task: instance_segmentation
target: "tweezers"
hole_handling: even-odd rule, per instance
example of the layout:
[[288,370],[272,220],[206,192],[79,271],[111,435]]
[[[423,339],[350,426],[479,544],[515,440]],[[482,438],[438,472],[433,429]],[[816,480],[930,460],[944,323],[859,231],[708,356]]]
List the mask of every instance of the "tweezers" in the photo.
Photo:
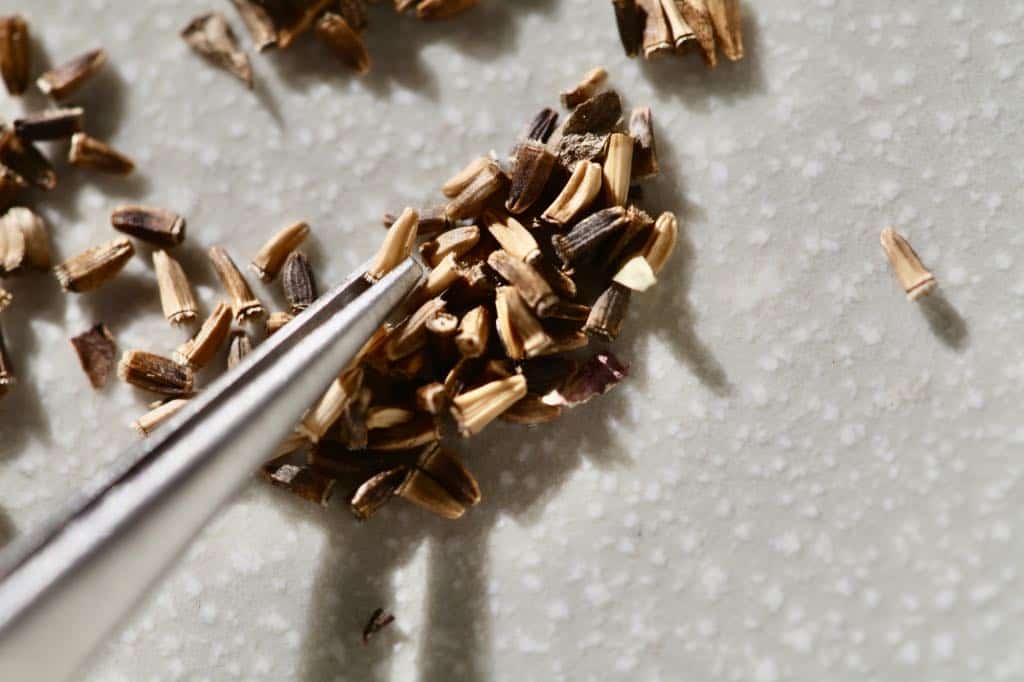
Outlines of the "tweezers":
[[238,366],[189,401],[188,405],[151,436],[123,453],[108,470],[84,488],[64,510],[36,531],[16,541],[0,554],[0,681],[66,681],[184,551],[189,542],[293,430],[306,409],[314,403],[374,333],[414,289],[422,277],[423,267],[410,258],[372,285],[360,272],[328,293],[248,355]]

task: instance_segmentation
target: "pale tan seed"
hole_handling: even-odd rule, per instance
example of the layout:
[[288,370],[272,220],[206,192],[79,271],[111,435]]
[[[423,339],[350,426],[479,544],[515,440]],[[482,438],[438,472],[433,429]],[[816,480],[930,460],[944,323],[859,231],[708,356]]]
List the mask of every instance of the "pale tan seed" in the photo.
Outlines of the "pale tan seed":
[[249,89],[253,89],[253,74],[248,55],[240,49],[237,39],[231,27],[224,16],[218,12],[210,12],[195,17],[181,32],[181,37],[193,50],[215,65],[244,82]]
[[499,165],[491,159],[483,168],[446,206],[445,212],[448,219],[454,221],[477,217],[488,202],[505,188],[507,180]]
[[73,165],[102,172],[120,175],[127,175],[134,171],[135,165],[130,158],[108,145],[83,133],[76,133],[72,138],[69,161]]
[[253,349],[252,339],[245,330],[236,329],[231,332],[231,337],[227,359],[227,369],[230,370],[239,364]]
[[657,279],[647,259],[642,255],[638,255],[629,259],[613,277],[613,281],[634,291],[643,292],[649,289],[657,283]]
[[705,0],[680,0],[678,4],[683,17],[692,30],[696,40],[700,46],[707,64],[713,69],[717,64],[717,52],[713,26],[710,13]]
[[696,39],[695,34],[693,30],[684,19],[676,0],[660,0],[661,8],[669,29],[673,46],[677,50],[682,48],[688,43]]
[[159,250],[154,252],[152,258],[164,316],[172,325],[176,326],[194,321],[198,314],[198,306],[189,281],[184,271],[179,263],[165,251]]
[[488,156],[477,157],[444,184],[441,189],[443,195],[448,198],[453,198],[457,196],[470,185],[475,178],[494,161]]
[[372,62],[364,40],[360,34],[341,15],[328,11],[317,20],[315,28],[315,34],[333,53],[340,60],[361,75],[368,73],[371,69]]
[[455,339],[456,346],[463,357],[472,358],[479,357],[485,352],[489,338],[491,315],[488,309],[481,305],[472,309],[464,315],[460,323]]
[[648,261],[655,276],[660,272],[674,251],[678,238],[678,223],[675,215],[670,212],[665,212],[660,215],[655,224],[654,229],[643,248],[643,254]]
[[880,241],[895,274],[906,293],[908,300],[913,301],[929,294],[937,287],[937,281],[933,274],[925,267],[909,242],[892,228],[887,226],[881,233]]
[[412,420],[415,416],[415,412],[409,409],[397,406],[379,405],[369,407],[367,411],[365,419],[367,429],[371,430],[380,429],[385,429],[404,424]]
[[499,287],[496,293],[497,330],[509,357],[514,360],[535,357],[543,354],[553,342],[515,287]]
[[371,281],[378,280],[400,264],[411,254],[417,236],[418,214],[413,208],[406,208],[402,214],[388,230],[380,249],[364,275]]
[[608,76],[607,70],[603,66],[598,66],[587,73],[580,82],[571,89],[561,93],[561,100],[563,107],[570,109],[574,108],[584,101],[592,97],[596,94],[598,89],[606,80]]
[[413,469],[397,489],[395,494],[404,499],[443,518],[454,520],[463,516],[466,510],[465,506],[453,498],[451,494],[429,475],[418,469]]
[[440,311],[445,308],[446,302],[438,297],[424,303],[397,328],[390,336],[385,346],[385,355],[389,361],[393,361],[403,358],[421,349],[426,344],[427,338],[426,324]]
[[202,369],[210,362],[223,345],[231,329],[232,313],[231,307],[227,303],[219,302],[194,337],[185,342],[175,351],[174,358],[178,363],[183,364],[194,370]]
[[525,396],[527,392],[527,381],[521,374],[494,381],[457,396],[453,399],[452,413],[458,425],[460,434],[465,437],[478,433],[506,410]]
[[601,165],[590,161],[581,161],[576,167],[562,191],[544,213],[542,217],[545,221],[561,226],[571,222],[581,211],[589,206],[597,196],[602,186],[602,170]]
[[309,224],[300,221],[292,224],[281,230],[265,243],[251,262],[251,267],[262,281],[271,281],[277,276],[289,255],[307,238],[310,232]]
[[266,323],[266,332],[268,336],[275,334],[278,331],[293,320],[295,316],[293,313],[281,311],[272,312],[267,318]]
[[33,267],[44,269],[49,268],[51,264],[50,242],[46,225],[41,217],[26,207],[12,207],[0,220],[0,231],[12,235],[17,231],[21,236],[20,243],[23,244],[24,258]]
[[67,292],[82,293],[95,290],[115,277],[133,256],[135,251],[131,242],[123,237],[99,246],[90,248],[58,265],[54,268],[54,272],[63,290]]
[[441,233],[433,239],[425,242],[420,246],[420,254],[431,267],[435,267],[446,257],[451,253],[460,258],[470,251],[479,242],[480,230],[476,225],[467,226],[451,229]]
[[461,276],[462,268],[458,263],[454,253],[449,253],[440,263],[431,270],[423,286],[418,295],[424,298],[433,298],[440,295],[452,285]]
[[25,235],[16,222],[5,214],[0,220],[0,263],[1,273],[10,274],[17,272],[27,260],[27,251]]
[[707,7],[714,30],[726,58],[733,62],[744,58],[744,48],[742,30],[742,20],[739,0],[706,0]]
[[45,94],[57,100],[64,100],[77,90],[97,72],[101,69],[107,60],[107,52],[102,49],[97,49],[81,55],[60,66],[45,72],[37,81],[37,87]]
[[631,177],[634,141],[631,136],[623,133],[613,133],[609,138],[607,153],[603,169],[604,194],[607,206],[624,206],[628,198]]
[[487,260],[488,265],[501,277],[515,287],[522,298],[529,307],[540,314],[550,305],[557,303],[558,297],[552,290],[549,284],[534,267],[523,261],[513,257],[503,250],[499,249],[491,253]]
[[163,402],[148,412],[132,422],[131,426],[143,437],[147,437],[153,433],[156,429],[175,415],[189,403],[188,399],[179,398]]
[[15,96],[23,94],[28,86],[30,71],[31,47],[28,24],[22,15],[12,15],[0,18],[0,74],[10,95]]
[[530,232],[517,220],[510,216],[503,216],[493,212],[487,212],[483,217],[489,231],[505,252],[524,262],[532,264],[541,259],[541,252],[538,243]]
[[225,249],[220,246],[214,246],[209,249],[208,254],[220,281],[231,300],[236,321],[240,323],[263,317],[266,313],[265,308],[254,295],[249,285]]
[[367,446],[369,450],[392,452],[408,450],[439,441],[441,436],[437,421],[429,415],[420,415],[409,421],[389,428],[369,431]]
[[643,55],[646,59],[672,53],[675,47],[671,30],[662,8],[660,0],[635,0],[637,4],[646,16],[646,22],[644,27],[642,45]]
[[338,419],[351,401],[361,391],[364,375],[363,371],[360,367],[346,371],[333,381],[319,401],[306,413],[296,431],[302,434],[312,442],[317,443],[326,434],[328,430]]

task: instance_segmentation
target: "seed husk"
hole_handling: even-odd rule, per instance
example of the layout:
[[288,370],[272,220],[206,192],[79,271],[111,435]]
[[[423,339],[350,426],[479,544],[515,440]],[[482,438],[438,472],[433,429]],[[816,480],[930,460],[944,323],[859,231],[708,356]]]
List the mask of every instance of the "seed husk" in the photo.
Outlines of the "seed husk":
[[268,316],[266,322],[266,332],[269,337],[274,334],[294,319],[295,315],[289,312],[281,311],[275,311]]
[[391,225],[375,258],[365,273],[366,278],[375,282],[396,267],[410,255],[417,236],[418,216],[417,212],[411,208],[406,208],[399,218]]
[[632,180],[640,180],[657,175],[659,171],[651,109],[650,107],[641,107],[633,110],[630,119],[629,127],[630,135],[634,141],[632,167]]
[[687,43],[696,40],[695,33],[688,23],[684,19],[676,0],[660,0],[661,8],[668,26],[671,36],[673,46],[678,51],[682,49]]
[[597,212],[589,216],[578,223],[566,234],[557,234],[552,236],[552,243],[556,253],[565,265],[570,265],[594,250],[611,236],[625,227],[628,221],[625,209],[620,206],[614,206]]
[[0,210],[5,210],[15,201],[17,197],[28,185],[22,177],[11,169],[5,166],[0,166]]
[[683,18],[688,26],[692,29],[693,34],[703,53],[706,63],[713,68],[717,65],[717,52],[713,26],[710,13],[705,0],[682,0],[679,4],[679,9]]
[[368,430],[385,429],[404,424],[412,420],[417,415],[414,411],[401,406],[389,405],[376,405],[371,407],[367,410],[366,417],[366,426]]
[[23,140],[32,142],[54,140],[67,138],[82,130],[84,123],[84,110],[78,106],[74,108],[56,109],[34,114],[30,114],[15,120],[13,125],[16,134]]
[[587,334],[593,335],[607,341],[616,340],[627,312],[631,296],[631,289],[613,282],[598,298],[592,307],[584,329]]
[[706,0],[707,6],[714,29],[723,53],[731,61],[737,61],[744,58],[744,49],[742,31],[742,20],[739,0]]
[[10,361],[2,326],[0,326],[0,398],[4,397],[10,390],[16,382],[14,371]]
[[448,19],[478,4],[479,0],[421,0],[417,6],[417,18],[423,20],[441,20]]
[[102,49],[96,49],[85,53],[43,74],[37,81],[37,86],[40,91],[56,100],[64,100],[77,90],[96,73],[100,70],[107,60],[107,52]]
[[[13,207],[7,211],[0,220],[0,233],[5,233],[0,238],[1,245],[6,235],[8,245],[15,241],[23,252],[17,260],[19,266],[23,257],[31,266],[42,269],[50,268],[51,262],[51,255],[49,238],[46,225],[41,217],[26,207]],[[9,271],[10,269],[4,261],[3,266]],[[0,255],[6,250],[0,246]],[[14,237],[15,233],[20,234],[20,239]]]
[[381,508],[395,496],[396,491],[409,474],[409,467],[403,465],[383,471],[366,480],[355,492],[350,503],[350,508],[357,519],[364,521],[370,518]]
[[277,31],[273,17],[261,3],[255,0],[231,0],[241,18],[246,26],[256,50],[261,52],[277,46],[278,38]]
[[118,375],[121,380],[142,389],[161,395],[176,397],[183,397],[192,393],[194,382],[192,370],[186,366],[181,365],[168,358],[141,350],[129,350],[124,353],[118,366]]
[[517,147],[508,196],[505,206],[510,213],[517,215],[529,210],[541,196],[555,166],[556,158],[544,143],[533,140],[526,140]]
[[424,243],[420,247],[420,254],[431,267],[437,267],[449,254],[454,254],[457,258],[461,258],[476,246],[480,238],[480,229],[475,225],[451,229]]
[[508,422],[526,425],[548,423],[553,421],[560,417],[563,411],[561,406],[545,404],[539,395],[529,394],[513,405],[502,414],[500,418]]
[[23,140],[16,135],[12,126],[0,123],[0,161],[5,167],[0,174],[0,204],[8,200],[11,190],[19,190],[26,186],[26,182],[46,191],[53,189],[57,183],[56,173],[48,158],[32,144]]
[[607,134],[614,132],[619,123],[622,113],[621,97],[614,91],[609,90],[598,94],[584,101],[569,115],[562,128],[562,135],[591,133],[596,135]]
[[661,271],[673,252],[678,239],[678,224],[676,216],[670,212],[663,212],[657,220],[652,232],[643,248],[643,253],[655,275]]
[[506,178],[496,162],[489,160],[487,164],[446,206],[446,214],[450,220],[454,221],[476,217],[493,196],[503,190],[506,184]]
[[514,286],[527,305],[532,309],[540,314],[548,306],[557,303],[558,297],[552,290],[546,280],[530,265],[512,256],[503,250],[499,249],[492,252],[488,259],[488,265],[504,279]]
[[208,254],[223,287],[230,297],[236,321],[240,323],[265,316],[266,312],[264,307],[254,295],[249,285],[225,249],[220,246],[214,246],[209,249]]
[[519,374],[505,379],[494,381],[454,397],[451,411],[456,421],[461,435],[465,437],[478,433],[507,409],[524,397],[527,392],[526,379]]
[[635,57],[640,51],[644,35],[644,14],[640,11],[636,0],[612,0],[614,7],[619,36],[625,52],[628,57]]
[[441,415],[448,402],[448,397],[443,383],[439,382],[433,382],[417,388],[415,396],[415,405],[418,410],[435,416]]
[[98,324],[85,332],[70,339],[81,365],[93,388],[98,389],[103,387],[116,365],[117,346],[113,336],[108,328],[102,324]]
[[179,398],[160,403],[148,412],[131,423],[132,427],[143,437],[147,437],[153,433],[158,427],[167,421],[188,404],[188,399]]
[[394,615],[386,612],[382,608],[375,609],[362,632],[361,639],[363,645],[366,646],[372,637],[389,625],[396,621]]
[[479,357],[485,352],[489,338],[491,314],[485,306],[477,306],[466,313],[460,322],[455,342],[459,352],[463,357],[472,358]]
[[107,144],[80,132],[73,135],[69,157],[69,161],[72,165],[118,175],[128,175],[136,168],[134,162],[128,157]]
[[634,291],[644,292],[657,283],[657,279],[649,263],[643,255],[638,255],[629,259],[613,277],[613,281]]
[[54,272],[63,290],[67,292],[83,293],[95,290],[115,277],[134,255],[134,247],[128,239],[119,238],[98,246],[90,248],[58,265],[54,268]]
[[929,294],[937,287],[936,277],[925,267],[909,242],[892,228],[887,226],[881,233],[880,241],[895,274],[906,293],[908,300],[913,301]]
[[674,46],[672,32],[662,8],[660,0],[636,0],[637,4],[646,16],[646,21],[644,27],[642,43],[643,54],[646,59],[673,52]]
[[[418,211],[419,217],[417,227],[417,237],[431,238],[443,232],[450,230],[454,227],[453,223],[448,219],[445,213],[445,206],[435,206]],[[398,218],[392,214],[386,213],[383,218],[382,222],[385,228],[390,228]]]
[[602,169],[599,164],[588,161],[581,161],[576,167],[567,183],[560,194],[547,209],[542,216],[544,220],[555,225],[562,226],[572,221],[579,213],[590,205],[600,192],[602,184]]
[[183,217],[172,211],[163,208],[139,205],[123,205],[116,208],[111,215],[111,224],[114,229],[146,242],[165,249],[181,244],[186,236],[186,222]]
[[196,17],[181,31],[181,37],[193,50],[215,65],[244,82],[249,89],[253,89],[253,74],[248,55],[240,49],[234,32],[224,16],[219,12],[209,12]]
[[231,329],[232,309],[227,303],[219,302],[194,337],[185,342],[175,351],[174,358],[178,363],[183,364],[194,370],[200,369],[206,366],[222,346]]
[[310,232],[310,227],[306,222],[296,222],[281,230],[265,243],[251,262],[251,267],[261,280],[267,282],[272,280],[276,277],[288,256],[306,239]]
[[11,96],[18,96],[24,93],[28,86],[30,69],[31,50],[28,24],[22,15],[12,15],[0,18],[0,72],[8,92]]
[[521,137],[523,140],[533,140],[542,143],[547,143],[552,134],[556,128],[559,116],[558,112],[550,108],[544,108],[534,117],[526,127]]
[[154,252],[152,258],[164,316],[174,326],[189,323],[195,320],[198,313],[198,306],[189,281],[184,271],[179,263],[165,251],[159,250]]
[[628,376],[628,367],[622,363],[610,352],[597,354],[581,366],[563,386],[545,395],[542,400],[547,404],[568,407],[575,407],[585,403],[593,398],[606,393]]
[[561,93],[561,98],[562,106],[568,109],[572,109],[588,99],[594,96],[599,88],[608,77],[608,72],[604,67],[598,66],[587,73],[580,82],[571,89]]
[[420,415],[409,421],[389,428],[370,431],[369,435],[368,448],[372,450],[392,452],[406,450],[429,444],[440,440],[440,431],[435,419],[429,415]]
[[603,167],[604,189],[606,203],[610,206],[624,206],[628,198],[631,175],[634,142],[631,136],[623,133],[612,133],[609,138],[606,159]]
[[364,377],[364,371],[360,368],[355,368],[344,372],[332,382],[321,398],[305,415],[296,430],[308,438],[311,442],[316,443],[326,434],[331,425],[335,423],[348,405],[361,389]]
[[295,494],[300,497],[323,507],[327,506],[332,495],[336,482],[333,478],[328,477],[311,467],[287,463],[279,464],[272,462],[261,468],[262,476],[272,484]]
[[306,255],[300,251],[293,251],[285,261],[281,274],[283,292],[293,314],[299,314],[315,301],[318,296],[314,273]]
[[252,337],[244,330],[240,329],[236,329],[231,332],[229,347],[226,364],[229,371],[240,363],[253,349]]
[[447,306],[445,301],[439,298],[433,298],[424,303],[401,324],[390,337],[385,346],[385,356],[391,362],[405,357],[417,351],[425,345],[427,336],[426,323]]
[[337,58],[361,75],[368,73],[371,68],[371,59],[362,36],[339,14],[327,12],[316,21],[315,34],[320,41],[327,45]]

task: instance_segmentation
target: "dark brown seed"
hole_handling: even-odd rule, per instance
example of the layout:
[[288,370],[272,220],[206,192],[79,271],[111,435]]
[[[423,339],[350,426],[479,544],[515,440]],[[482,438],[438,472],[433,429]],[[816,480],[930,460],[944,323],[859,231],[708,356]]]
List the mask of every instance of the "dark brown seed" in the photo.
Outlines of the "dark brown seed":
[[183,217],[167,209],[137,205],[123,205],[115,209],[111,215],[111,223],[114,229],[151,244],[164,248],[170,248],[182,243],[186,236],[186,222]]
[[478,4],[479,0],[421,0],[417,6],[417,18],[423,20],[439,20],[448,19]]
[[328,46],[337,58],[361,75],[368,73],[371,68],[371,59],[362,36],[339,14],[327,12],[316,21],[315,34],[324,44]]
[[645,243],[655,224],[654,219],[647,213],[630,205],[626,212],[627,224],[608,248],[604,249],[601,260],[601,265],[606,269],[617,270],[618,262],[623,253],[632,253]]
[[277,45],[278,37],[273,17],[261,3],[255,0],[231,0],[241,18],[246,26],[256,50],[262,52]]
[[56,140],[70,137],[83,129],[84,121],[84,110],[78,106],[74,108],[56,109],[15,119],[14,124],[15,133],[23,140],[30,141]]
[[516,403],[503,413],[500,418],[505,421],[513,423],[529,425],[534,424],[549,423],[561,416],[562,406],[555,406],[544,403],[540,396],[529,394]]
[[310,467],[286,463],[282,464],[271,462],[264,466],[261,470],[263,477],[274,485],[291,492],[302,498],[326,508],[332,495],[335,484],[335,480]]
[[426,445],[440,440],[440,431],[434,419],[429,415],[422,415],[410,421],[387,429],[376,429],[369,432],[368,448],[372,450],[387,451],[399,451]]
[[[310,29],[319,15],[337,0],[304,0],[300,2],[293,2],[289,1],[290,11],[278,14],[283,18],[278,20],[278,46],[282,49],[286,49],[300,36]],[[280,6],[280,1],[275,5]]]
[[559,405],[565,407],[574,407],[582,404],[597,396],[605,394],[624,379],[628,374],[628,367],[622,363],[612,353],[599,353],[582,365],[562,387],[544,396],[544,401],[550,405]]
[[134,170],[135,164],[131,159],[112,147],[84,133],[79,132],[73,135],[69,157],[69,162],[73,165],[119,175],[128,175]]
[[394,615],[387,613],[381,608],[375,609],[363,630],[361,638],[363,646],[367,645],[373,636],[395,621]]
[[99,70],[107,62],[107,53],[102,49],[97,49],[81,55],[64,64],[44,73],[37,81],[37,87],[44,93],[57,100],[63,100],[76,91]]
[[512,172],[508,198],[505,205],[510,213],[517,215],[527,211],[541,196],[555,165],[556,157],[547,148],[545,144],[534,140],[527,140],[518,147]]
[[4,211],[14,203],[20,193],[27,188],[28,184],[21,176],[8,167],[0,165],[0,211]]
[[527,126],[522,136],[526,140],[533,140],[542,143],[547,143],[547,142],[556,128],[559,115],[554,109],[546,108],[539,112]]
[[533,310],[538,312],[558,302],[558,296],[554,293],[545,279],[531,266],[526,263],[511,256],[503,250],[498,249],[489,256],[487,264],[504,279],[514,286],[527,305]]
[[233,31],[224,16],[218,12],[209,12],[196,17],[182,30],[181,37],[192,49],[212,63],[244,82],[250,90],[253,86],[253,74],[248,55],[240,49]]
[[612,0],[614,7],[620,39],[627,56],[634,57],[639,54],[643,38],[644,24],[645,20],[644,15],[637,5],[636,0]]
[[587,333],[612,342],[618,335],[627,312],[631,296],[631,290],[617,283],[612,283],[601,295],[594,304],[592,308],[584,329]]
[[116,366],[116,343],[109,329],[104,324],[98,324],[89,330],[71,339],[72,344],[77,354],[83,370],[86,374],[93,388],[99,389],[104,386],[109,376]]
[[484,167],[462,191],[449,202],[446,208],[446,214],[451,221],[477,217],[489,199],[506,187],[507,179],[496,162],[489,162]]
[[232,369],[238,364],[252,351],[253,347],[251,336],[244,330],[236,329],[231,332],[231,339],[227,359],[227,366],[228,370]]
[[194,380],[192,370],[165,357],[139,350],[131,350],[124,353],[118,366],[118,375],[120,379],[139,388],[161,395],[177,397],[191,394]]
[[635,142],[633,152],[632,177],[633,181],[643,179],[657,175],[659,171],[652,117],[651,107],[641,107],[633,110],[630,118],[629,131]]
[[307,257],[300,251],[294,251],[288,257],[282,269],[281,277],[283,292],[293,314],[297,314],[304,310],[315,301],[318,295],[314,274]]
[[615,131],[622,114],[621,99],[615,91],[605,91],[581,103],[569,116],[562,128],[562,135],[591,133],[597,135],[608,134]]
[[54,272],[64,291],[76,293],[88,292],[98,288],[115,277],[134,255],[134,247],[128,239],[120,238],[87,250],[56,266]]
[[10,95],[15,96],[22,95],[27,88],[29,79],[31,50],[28,24],[22,15],[12,15],[0,18],[0,72]]
[[592,309],[588,306],[569,302],[561,299],[557,299],[543,307],[538,312],[539,317],[565,320],[580,321],[585,321],[589,316]]
[[580,82],[570,90],[565,91],[561,93],[562,106],[568,109],[573,109],[581,103],[597,94],[597,90],[607,78],[608,74],[605,68],[599,66],[588,72]]
[[2,326],[0,326],[0,399],[7,394],[16,381],[13,369],[9,358],[3,331]]
[[567,357],[544,357],[531,359],[521,363],[520,368],[527,381],[530,394],[543,395],[563,385],[570,376],[574,375],[578,367],[578,363],[574,359]]
[[364,521],[370,518],[381,508],[394,497],[397,490],[408,476],[409,466],[399,466],[378,473],[367,480],[357,489],[350,502],[350,508],[357,519]]
[[44,190],[51,190],[57,185],[57,176],[50,161],[32,144],[23,140],[16,135],[12,126],[0,123],[0,162],[9,168],[29,183]]
[[570,265],[594,250],[610,237],[625,227],[628,221],[625,208],[617,206],[599,211],[580,221],[566,234],[557,234],[552,236],[552,243],[557,255],[565,265]]
[[[436,206],[421,210],[418,214],[417,237],[431,238],[454,227],[453,223],[448,219],[445,213],[445,206]],[[389,229],[399,217],[388,213],[383,216],[382,224]]]

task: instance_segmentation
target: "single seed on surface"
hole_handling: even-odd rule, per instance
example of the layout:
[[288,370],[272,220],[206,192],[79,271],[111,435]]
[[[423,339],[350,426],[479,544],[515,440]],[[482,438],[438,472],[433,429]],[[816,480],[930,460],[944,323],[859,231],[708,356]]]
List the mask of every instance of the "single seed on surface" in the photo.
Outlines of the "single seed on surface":
[[248,55],[240,49],[233,31],[224,16],[218,12],[209,12],[196,17],[181,31],[181,37],[192,49],[212,63],[244,82],[249,89],[253,89],[253,74]]
[[23,94],[28,86],[30,70],[31,48],[28,24],[22,15],[10,15],[0,19],[0,74],[10,95],[15,96]]
[[303,242],[310,233],[309,224],[299,221],[281,230],[265,243],[251,262],[251,266],[262,281],[271,281],[276,277],[288,256]]
[[517,215],[529,210],[542,194],[554,169],[556,158],[543,142],[528,139],[522,142],[516,149],[513,168],[510,179],[510,186],[505,206],[510,213]]
[[330,426],[336,422],[356,394],[360,391],[363,381],[364,371],[360,368],[345,371],[331,383],[327,390],[317,403],[306,413],[296,431],[307,437],[311,442],[316,443],[325,435]]
[[166,401],[161,403],[139,418],[132,422],[131,426],[143,437],[147,437],[151,434],[160,426],[176,414],[184,407],[188,404],[188,399],[179,398]]
[[107,60],[107,52],[101,48],[83,54],[55,68],[48,71],[38,78],[37,87],[45,94],[57,100],[64,100],[77,90],[97,72],[101,69]]
[[350,502],[350,508],[358,520],[367,520],[395,496],[396,491],[409,474],[409,468],[403,465],[383,471],[366,480],[355,492]]
[[253,347],[251,336],[244,330],[240,329],[236,329],[231,332],[230,342],[227,359],[227,369],[230,370],[236,366],[252,351]]
[[565,265],[569,265],[577,261],[587,254],[593,251],[611,236],[624,228],[628,221],[625,209],[619,206],[615,206],[594,213],[576,224],[568,233],[552,235],[552,243],[556,253]]
[[459,259],[476,246],[480,238],[480,229],[475,225],[451,229],[443,232],[433,239],[425,242],[420,246],[420,254],[431,267],[435,267],[440,264],[442,260],[450,254],[454,254]]
[[135,251],[131,242],[124,238],[119,238],[102,245],[90,248],[58,265],[54,268],[54,272],[63,290],[67,292],[82,293],[95,290],[115,277],[133,256]]
[[293,251],[285,261],[281,274],[283,292],[293,314],[297,314],[304,310],[315,301],[318,295],[314,275],[308,259],[303,252]]
[[272,462],[262,467],[261,472],[264,478],[274,485],[297,495],[302,498],[326,508],[333,493],[336,481],[307,466],[303,466],[291,464],[276,464]]
[[933,274],[923,265],[918,256],[908,241],[891,227],[887,227],[881,233],[880,240],[896,276],[906,293],[908,300],[913,301],[930,293],[937,287],[937,281]]
[[417,18],[423,20],[439,20],[448,19],[478,4],[479,0],[421,0],[417,6],[416,10]]
[[258,52],[262,52],[277,45],[278,37],[274,19],[258,0],[231,0],[241,18],[246,26],[252,40],[254,47]]
[[619,334],[628,309],[632,290],[617,283],[612,283],[599,297],[592,306],[591,311],[584,328],[585,332],[607,341],[614,341]]
[[225,249],[220,246],[214,246],[209,249],[208,254],[220,281],[231,300],[236,321],[240,323],[265,316],[266,311],[262,304],[255,297],[249,285]]
[[114,229],[146,242],[162,248],[171,248],[182,243],[186,236],[186,220],[176,213],[162,208],[138,205],[123,205],[116,208],[111,215],[111,224]]
[[165,251],[159,250],[154,252],[152,258],[164,316],[171,324],[176,326],[194,321],[198,313],[198,306],[188,279],[179,263]]
[[691,29],[696,40],[700,46],[707,64],[713,68],[717,65],[717,52],[713,26],[710,13],[705,0],[683,0],[677,4],[684,20]]
[[406,208],[399,218],[391,225],[377,254],[365,273],[365,277],[371,281],[378,280],[400,264],[411,254],[417,235],[418,215],[416,211],[411,208]]
[[289,312],[281,311],[272,312],[267,318],[266,323],[266,332],[268,336],[275,334],[278,331],[294,319],[295,315]]
[[563,226],[572,221],[580,212],[591,204],[601,190],[602,182],[602,169],[599,164],[589,161],[581,161],[576,167],[562,191],[542,216],[544,220],[559,226]]
[[628,57],[635,57],[640,51],[644,35],[644,16],[638,7],[637,0],[612,0],[614,8],[619,36],[625,52]]
[[368,73],[371,69],[371,59],[362,36],[339,14],[327,12],[316,21],[315,34],[319,40],[329,47],[337,58],[361,75]]
[[460,322],[455,339],[456,346],[459,352],[463,357],[472,358],[479,357],[485,352],[489,338],[491,315],[488,309],[484,306],[477,306],[466,313]]
[[453,221],[476,217],[492,197],[497,194],[505,187],[507,180],[497,163],[489,159],[487,164],[483,168],[447,205],[445,211],[448,218]]
[[658,175],[659,169],[653,126],[652,113],[650,107],[640,107],[633,110],[629,124],[629,132],[634,141],[632,167],[632,180],[639,180]]
[[161,395],[179,397],[191,394],[194,382],[192,370],[165,357],[140,350],[129,350],[124,353],[118,366],[118,375],[121,380],[142,389]]
[[85,332],[70,339],[81,365],[93,388],[98,389],[104,386],[108,378],[115,368],[117,348],[116,343],[109,329],[104,324],[98,324]]
[[134,163],[131,159],[105,143],[80,132],[73,135],[69,157],[69,161],[72,165],[118,175],[126,175],[131,173],[135,167]]
[[15,132],[23,141],[42,141],[62,139],[67,138],[82,130],[84,122],[84,110],[78,106],[74,108],[56,109],[27,115],[15,120],[13,125]]
[[483,217],[489,231],[505,252],[518,259],[527,263],[536,264],[541,258],[541,252],[538,244],[531,233],[517,220],[510,216],[502,216],[493,212],[487,212]]
[[744,58],[744,49],[742,31],[742,20],[739,0],[706,0],[707,7],[714,30],[726,58],[733,62]]
[[[46,225],[41,217],[26,207],[12,207],[0,220],[0,244],[4,241],[6,235],[10,245],[13,240],[23,249],[23,257],[33,267],[44,269],[49,268],[51,264],[50,242]],[[20,233],[20,239],[14,236],[15,232]],[[0,257],[5,249],[0,246]],[[5,269],[11,270],[4,263]]]
[[678,239],[678,223],[675,215],[670,212],[663,212],[656,221],[654,229],[643,248],[643,254],[648,261],[654,274],[657,275],[662,269],[674,250]]
[[638,255],[629,259],[613,277],[613,281],[634,291],[644,292],[657,283],[657,279],[649,263],[643,255]]
[[452,413],[458,425],[461,435],[465,437],[478,433],[508,408],[526,395],[527,391],[526,379],[519,374],[505,379],[494,381],[457,396],[453,400]]
[[231,308],[227,303],[219,302],[194,337],[182,344],[174,353],[174,361],[187,366],[194,371],[206,366],[222,346],[227,337],[231,327],[232,313]]
[[631,136],[623,133],[613,133],[609,138],[606,158],[603,168],[604,191],[606,202],[609,206],[624,206],[628,198],[631,175],[634,142]]
[[689,42],[696,40],[695,34],[693,30],[684,19],[676,0],[660,0],[661,8],[668,26],[672,39],[672,44],[676,50],[681,50]]
[[571,89],[561,93],[561,100],[563,107],[570,109],[574,108],[596,94],[598,89],[608,76],[608,72],[604,67],[598,66],[588,72],[578,84]]

